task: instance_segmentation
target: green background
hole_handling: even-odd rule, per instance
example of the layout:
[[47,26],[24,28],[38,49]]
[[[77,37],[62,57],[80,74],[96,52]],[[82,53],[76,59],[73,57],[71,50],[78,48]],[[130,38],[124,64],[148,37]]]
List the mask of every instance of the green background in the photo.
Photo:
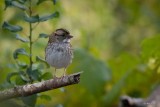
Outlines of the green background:
[[[37,107],[117,107],[121,95],[129,95],[133,97],[137,97],[144,98],[148,97],[155,87],[159,85],[160,65],[160,1],[158,0],[84,0],[57,0],[56,6],[50,1],[46,1],[38,5],[36,5],[37,0],[33,1],[33,15],[39,14],[42,16],[58,11],[60,15],[59,17],[45,22],[41,22],[35,29],[33,33],[33,40],[37,41],[33,45],[33,60],[35,61],[37,55],[44,59],[45,57],[45,48],[47,44],[48,38],[41,38],[37,39],[40,33],[51,34],[56,28],[66,28],[74,37],[71,42],[74,49],[74,58],[72,63],[67,70],[67,74],[83,71],[81,76],[81,80],[79,84],[45,92],[38,94],[39,96],[36,102],[35,101]],[[16,61],[13,57],[13,53],[17,48],[24,47],[28,52],[29,46],[27,43],[23,43],[15,39],[15,34],[1,28],[0,32],[0,84],[2,90],[13,86],[8,83],[6,79],[8,73],[17,72],[17,68]],[[9,7],[4,11],[5,4],[3,0],[0,3],[0,21],[1,26],[5,20],[13,24],[23,26],[23,30],[19,33],[22,37],[27,38],[29,29],[29,25],[23,20],[23,11],[17,8]],[[24,106],[25,103],[29,104],[34,103],[34,95],[26,101],[22,98],[10,100],[6,107],[9,107],[14,104],[18,106]],[[28,57],[23,55],[18,57],[22,62],[29,63]],[[54,73],[54,68],[48,68],[43,65],[43,72],[47,72]],[[17,82],[22,83],[18,77],[11,78],[11,84]],[[63,69],[56,74],[60,77],[63,72]],[[40,65],[34,65],[40,68]]]

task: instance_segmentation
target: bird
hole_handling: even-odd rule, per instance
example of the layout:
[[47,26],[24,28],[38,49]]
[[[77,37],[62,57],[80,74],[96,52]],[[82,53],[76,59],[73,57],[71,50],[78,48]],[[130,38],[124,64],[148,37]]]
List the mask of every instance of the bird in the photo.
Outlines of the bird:
[[68,66],[72,63],[73,55],[73,51],[72,46],[70,42],[71,38],[73,38],[73,37],[68,30],[67,30],[63,28],[58,28],[60,29],[56,29],[49,37],[48,43],[45,49],[45,59],[46,61],[50,66],[55,68],[55,73],[54,77],[56,77],[56,69],[60,69],[64,68],[63,78],[66,74],[66,70]]

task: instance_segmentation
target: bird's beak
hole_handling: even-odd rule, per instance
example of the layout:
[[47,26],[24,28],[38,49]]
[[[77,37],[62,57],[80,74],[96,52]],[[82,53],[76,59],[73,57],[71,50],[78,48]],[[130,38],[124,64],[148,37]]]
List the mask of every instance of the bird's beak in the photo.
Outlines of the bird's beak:
[[71,35],[66,36],[70,39],[71,38],[73,38],[73,36]]

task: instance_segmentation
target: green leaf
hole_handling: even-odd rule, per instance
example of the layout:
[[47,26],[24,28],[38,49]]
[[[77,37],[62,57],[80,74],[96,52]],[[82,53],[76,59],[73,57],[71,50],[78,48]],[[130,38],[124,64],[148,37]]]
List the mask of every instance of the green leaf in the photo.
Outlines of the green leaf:
[[26,15],[25,14],[24,20],[31,23],[41,22],[54,18],[59,17],[59,12],[55,12],[55,13],[45,16],[39,17],[39,15],[34,15],[36,16],[29,17]]
[[23,4],[28,0],[18,0],[19,3]]
[[27,70],[27,74],[32,78],[30,79],[37,81],[41,81],[41,73],[38,69],[32,70],[28,68]]
[[53,77],[52,73],[51,72],[48,72],[44,73],[41,77],[41,79],[46,80],[52,79]]
[[19,8],[23,10],[26,10],[28,8],[24,5],[23,4],[27,1],[25,0],[21,0],[17,1],[13,0],[5,0],[5,11],[7,7],[9,7],[13,6]]
[[29,40],[21,37],[19,34],[16,34],[16,39],[21,41],[24,42],[29,42]]
[[[71,65],[72,66],[71,69],[68,71],[85,71],[82,73],[81,80],[80,84],[87,89],[87,91],[93,95],[97,96],[102,95],[100,94],[104,91],[104,87],[107,81],[109,81],[111,78],[111,72],[109,68],[107,67],[105,63],[97,59],[96,59],[88,53],[87,52],[87,51],[80,49],[79,49],[75,50],[74,64],[73,62]],[[92,82],[93,84],[90,83]]]
[[28,22],[33,23],[39,22],[39,15],[34,15],[36,16],[28,17],[26,14],[24,17],[24,20]]
[[41,33],[40,35],[39,33],[39,38],[48,38],[50,36],[47,34]]
[[28,67],[28,65],[24,63],[18,63],[18,66],[22,69],[24,69]]
[[17,32],[22,30],[22,27],[17,25],[12,25],[7,22],[4,22],[2,26],[2,28],[6,29],[12,32]]
[[31,23],[41,22],[54,18],[59,17],[59,12],[56,12],[50,15],[39,17],[39,15],[34,15],[36,16],[29,17],[26,15],[25,14],[24,20]]
[[43,95],[39,95],[39,98],[43,99],[47,101],[51,101],[52,98],[48,95],[42,94]]
[[5,0],[5,9],[3,10],[6,10],[6,8],[12,5],[12,0]]
[[30,107],[35,107],[35,106],[37,99],[37,94],[33,94],[35,95],[31,95],[26,97],[21,97],[22,100],[24,104]]
[[16,81],[15,79],[16,85],[23,85],[27,83],[27,82],[22,79],[21,76],[16,76]]
[[36,56],[36,61],[38,61],[46,63],[46,61],[38,56]]
[[26,52],[27,51],[23,48],[19,48],[21,49],[16,49],[13,54],[14,59],[17,59],[18,57],[18,55],[21,55],[19,54],[29,56]]
[[41,75],[41,72],[40,71],[36,69],[37,70],[33,70],[31,76],[32,80],[36,80],[34,81],[38,80],[36,81],[41,81],[41,77],[40,79]]
[[50,67],[48,63],[43,59],[38,56],[36,56],[36,60],[37,62],[41,62],[45,64],[47,67],[48,69]]
[[59,17],[59,12],[55,12],[55,13],[45,16],[39,18],[39,22],[40,20],[42,22],[50,19]]
[[26,75],[26,72],[23,71],[19,71],[20,76],[22,80],[26,82],[30,82],[30,78],[29,80],[27,73]]
[[7,81],[7,82],[11,83],[11,78],[20,74],[17,72],[12,72],[8,74],[6,79]]
[[11,5],[20,9],[25,10],[28,8],[24,5],[16,1],[12,1]]
[[144,39],[141,45],[142,47],[142,57],[146,60],[147,60],[152,57],[155,58],[160,58],[160,35],[157,35],[151,38]]
[[37,5],[38,5],[46,1],[49,1],[47,0],[38,0]]
[[0,84],[0,89],[3,90],[11,88],[12,88],[16,85],[10,83],[6,81]]
[[[38,5],[46,1],[50,1],[48,0],[38,0],[37,5]],[[56,4],[57,0],[52,0],[54,5]]]

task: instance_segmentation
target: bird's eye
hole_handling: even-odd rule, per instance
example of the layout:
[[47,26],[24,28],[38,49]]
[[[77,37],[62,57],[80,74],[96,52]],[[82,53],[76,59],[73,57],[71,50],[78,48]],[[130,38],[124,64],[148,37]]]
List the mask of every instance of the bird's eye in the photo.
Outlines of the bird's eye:
[[64,34],[60,35],[63,37],[66,35]]

